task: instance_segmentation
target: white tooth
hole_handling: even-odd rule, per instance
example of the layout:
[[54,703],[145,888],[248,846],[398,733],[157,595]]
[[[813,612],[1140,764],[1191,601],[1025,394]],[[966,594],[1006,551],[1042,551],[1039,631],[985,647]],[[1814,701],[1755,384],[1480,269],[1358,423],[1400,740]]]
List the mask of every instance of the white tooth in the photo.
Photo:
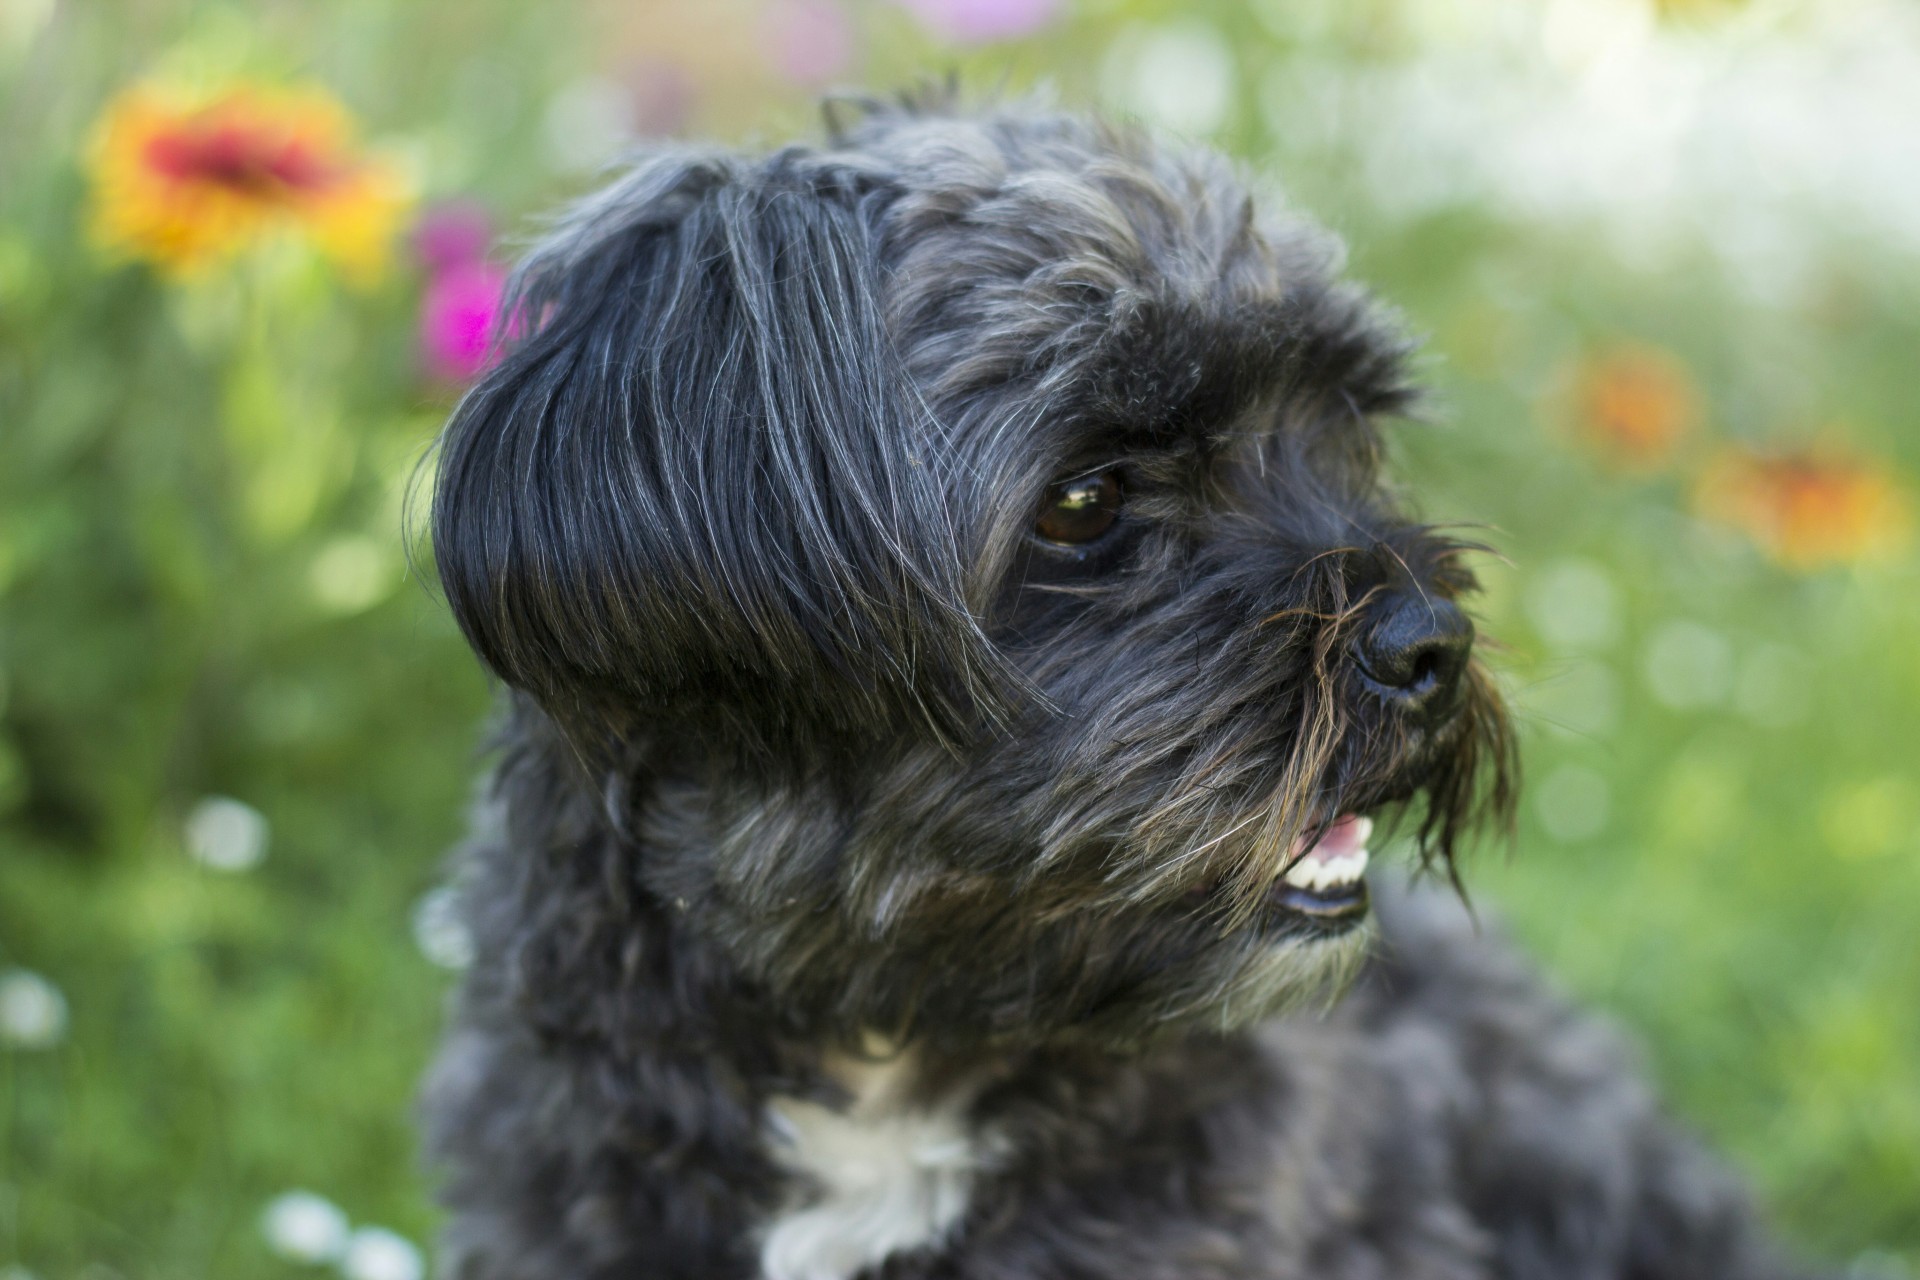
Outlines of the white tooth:
[[1289,868],[1283,877],[1284,883],[1314,892],[1351,883],[1360,879],[1368,866],[1369,852],[1364,847],[1331,860],[1303,858]]
[[1304,858],[1289,868],[1284,878],[1287,884],[1311,891],[1316,891],[1322,888],[1325,882],[1325,865],[1316,859]]
[[1373,819],[1362,816],[1354,820],[1354,828],[1359,836],[1355,842],[1363,852],[1374,827]]

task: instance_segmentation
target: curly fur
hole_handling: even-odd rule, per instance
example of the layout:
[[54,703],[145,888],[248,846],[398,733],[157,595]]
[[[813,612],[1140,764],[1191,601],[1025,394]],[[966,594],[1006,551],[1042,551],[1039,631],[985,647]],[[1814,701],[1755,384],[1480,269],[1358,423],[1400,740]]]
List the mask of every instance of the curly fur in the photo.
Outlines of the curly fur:
[[[1513,749],[1492,683],[1472,665],[1440,709],[1414,716],[1370,684],[1355,659],[1394,600],[1446,611],[1473,586],[1463,544],[1404,514],[1382,476],[1381,420],[1409,406],[1404,340],[1375,304],[1336,277],[1332,245],[1303,221],[1260,215],[1226,162],[1077,117],[868,103],[816,150],[657,153],[567,216],[521,266],[513,300],[520,337],[447,426],[434,498],[434,549],[449,602],[479,656],[510,688],[499,766],[460,876],[478,954],[426,1097],[430,1147],[447,1172],[447,1274],[466,1280],[923,1277],[1765,1277],[1790,1274],[1770,1259],[1738,1191],[1661,1117],[1614,1038],[1549,995],[1445,902],[1387,888],[1373,926],[1335,932],[1273,904],[1275,878],[1343,813],[1396,812],[1440,867],[1468,828],[1512,802]],[[1112,532],[1084,548],[1046,544],[1028,533],[1050,482],[1104,468],[1126,476],[1126,509]],[[819,1244],[838,1175],[820,1152],[867,1150],[907,1171],[841,1180],[896,1217]],[[919,1195],[905,1148],[936,1119],[966,1139]],[[861,1093],[884,1066],[886,1109]]]

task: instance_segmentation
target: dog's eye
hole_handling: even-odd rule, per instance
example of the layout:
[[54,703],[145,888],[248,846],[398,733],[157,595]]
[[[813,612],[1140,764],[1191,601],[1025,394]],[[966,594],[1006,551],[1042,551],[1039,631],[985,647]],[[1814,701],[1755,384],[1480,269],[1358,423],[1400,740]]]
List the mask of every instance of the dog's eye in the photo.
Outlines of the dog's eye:
[[1123,494],[1118,478],[1111,472],[1099,472],[1056,483],[1048,489],[1035,524],[1035,532],[1046,541],[1063,544],[1084,544],[1100,537],[1112,527],[1119,515]]

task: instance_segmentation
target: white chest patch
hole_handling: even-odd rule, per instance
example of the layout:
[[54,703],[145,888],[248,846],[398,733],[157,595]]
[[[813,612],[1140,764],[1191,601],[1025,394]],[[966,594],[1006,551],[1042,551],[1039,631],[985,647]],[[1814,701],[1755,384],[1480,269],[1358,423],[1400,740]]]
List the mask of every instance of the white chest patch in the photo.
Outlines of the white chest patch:
[[964,1114],[974,1091],[962,1090],[931,1105],[907,1101],[915,1069],[910,1051],[879,1061],[835,1060],[828,1067],[853,1098],[844,1110],[788,1098],[774,1099],[769,1120],[778,1157],[800,1184],[793,1198],[766,1224],[760,1254],[762,1280],[846,1280],[891,1255],[941,1243],[962,1218],[991,1144],[967,1128]]

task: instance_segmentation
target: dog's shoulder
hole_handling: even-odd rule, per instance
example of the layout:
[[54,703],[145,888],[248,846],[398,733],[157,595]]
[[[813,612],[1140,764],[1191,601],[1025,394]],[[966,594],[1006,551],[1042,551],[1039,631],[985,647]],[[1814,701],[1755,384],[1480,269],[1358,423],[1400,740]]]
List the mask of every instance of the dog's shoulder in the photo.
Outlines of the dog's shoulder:
[[[1448,1145],[1449,1162],[1471,1195],[1482,1177],[1514,1178],[1516,1187],[1488,1191],[1488,1200],[1510,1201],[1521,1186],[1553,1187],[1598,1205],[1618,1198],[1631,1183],[1635,1136],[1658,1120],[1658,1107],[1631,1041],[1610,1019],[1572,1002],[1517,947],[1496,915],[1470,911],[1460,898],[1438,888],[1385,879],[1374,888],[1380,939],[1374,957],[1321,1032],[1355,1068],[1377,1076],[1414,1114],[1407,1118]],[[1282,1021],[1262,1039],[1284,1058],[1308,1037],[1303,1028]]]
[[[1451,893],[1387,880],[1375,889],[1381,945],[1354,988],[1336,1009],[1319,1020],[1285,1019],[1264,1029],[1258,1040],[1285,1077],[1317,1076],[1323,1098],[1300,1109],[1330,1116],[1329,1132],[1354,1125],[1367,1132],[1375,1180],[1390,1169],[1413,1170],[1482,1231],[1499,1276],[1587,1275],[1594,1258],[1613,1258],[1630,1274],[1767,1277],[1789,1274],[1760,1250],[1748,1200],[1735,1180],[1662,1110],[1631,1039],[1612,1019],[1570,1001],[1526,958],[1494,916],[1473,913]],[[1342,1105],[1343,1095],[1364,1095],[1364,1105]]]
[[1372,890],[1380,939],[1373,956],[1335,1020],[1376,1037],[1432,1032],[1465,1054],[1476,1076],[1512,1055],[1541,1058],[1540,1067],[1563,1069],[1594,1080],[1632,1078],[1628,1092],[1650,1097],[1638,1084],[1639,1058],[1627,1037],[1606,1018],[1578,1005],[1561,993],[1514,941],[1500,917],[1437,885],[1377,876]]

